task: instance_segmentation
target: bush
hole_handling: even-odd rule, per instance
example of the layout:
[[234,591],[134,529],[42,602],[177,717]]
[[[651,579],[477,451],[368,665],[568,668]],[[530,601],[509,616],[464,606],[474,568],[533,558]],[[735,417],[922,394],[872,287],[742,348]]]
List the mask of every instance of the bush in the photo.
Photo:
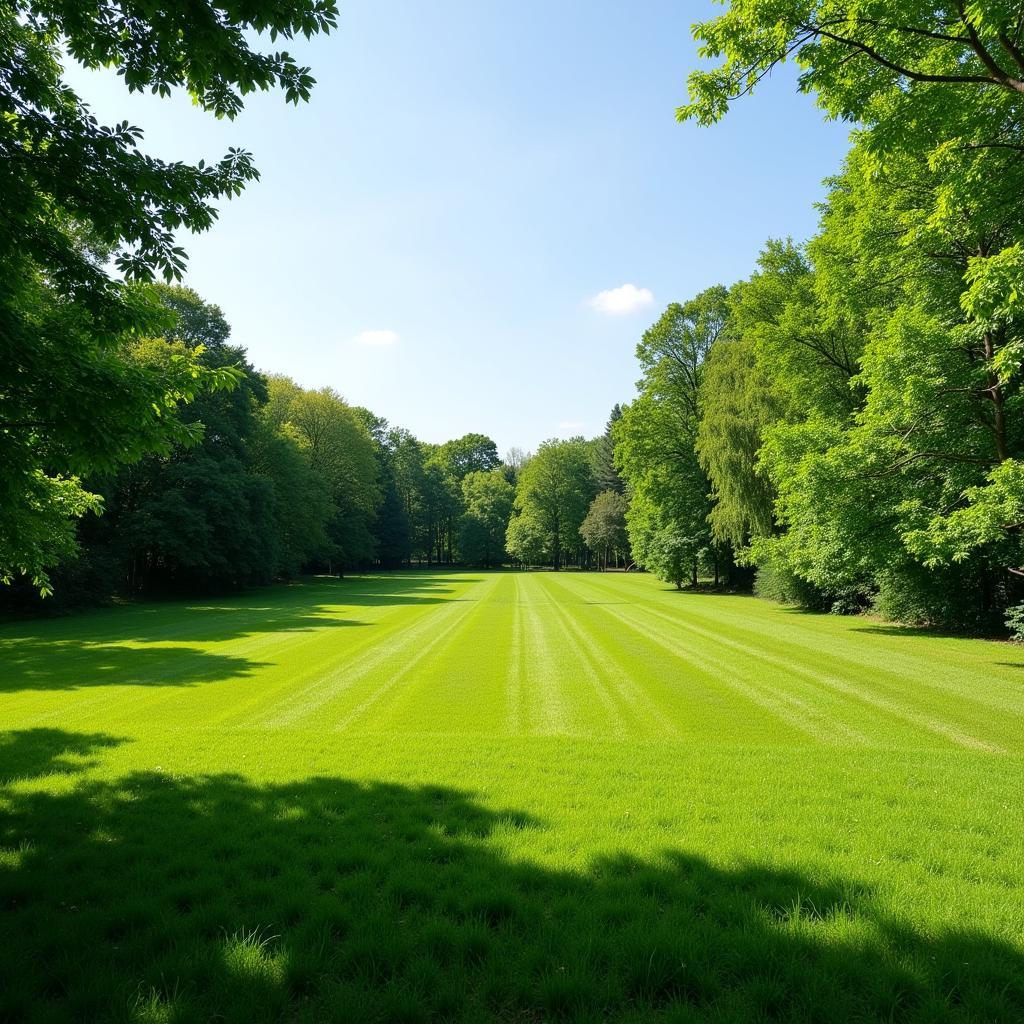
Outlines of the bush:
[[826,601],[830,602],[829,612],[836,615],[855,615],[860,614],[872,607],[875,595],[871,589],[865,586],[849,585],[827,595],[823,595]]
[[773,559],[757,567],[753,588],[754,594],[759,597],[781,603],[793,605],[812,611],[827,611],[832,603],[822,591],[797,575],[779,559]]
[[1004,625],[1009,629],[1012,639],[1017,642],[1024,642],[1024,603],[1008,607]]
[[1020,595],[1008,575],[976,559],[957,565],[929,569],[916,563],[908,563],[880,574],[874,609],[882,618],[911,625],[931,627],[975,634],[996,635],[1005,632],[1004,624],[1012,631],[1016,628],[1009,618],[1019,606],[1012,605],[1015,597],[1019,602]]

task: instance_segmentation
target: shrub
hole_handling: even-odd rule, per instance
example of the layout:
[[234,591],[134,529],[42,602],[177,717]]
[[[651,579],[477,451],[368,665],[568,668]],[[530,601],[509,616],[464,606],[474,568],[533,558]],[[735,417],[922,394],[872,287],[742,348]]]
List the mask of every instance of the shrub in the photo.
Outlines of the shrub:
[[1021,599],[1007,573],[998,571],[976,559],[954,566],[927,568],[913,562],[898,566],[879,574],[874,609],[882,618],[911,625],[934,627],[968,633],[994,635],[1004,632],[1004,623],[1011,631],[1015,629],[1008,616],[1015,610],[1014,599]]
[[773,559],[757,567],[753,588],[754,594],[759,597],[785,604],[795,605],[813,611],[827,611],[831,603],[821,590],[795,574],[785,563],[777,559]]
[[1024,642],[1024,603],[1008,607],[1004,625],[1009,629],[1012,639],[1017,642]]

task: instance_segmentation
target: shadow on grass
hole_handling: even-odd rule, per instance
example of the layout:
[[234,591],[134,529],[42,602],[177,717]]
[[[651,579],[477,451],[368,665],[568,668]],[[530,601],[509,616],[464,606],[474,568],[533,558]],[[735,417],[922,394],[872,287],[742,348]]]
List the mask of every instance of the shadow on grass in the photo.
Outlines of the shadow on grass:
[[[171,602],[149,603],[56,620],[29,620],[7,626],[0,635],[0,693],[37,689],[72,689],[100,685],[189,685],[247,676],[262,665],[244,658],[175,644],[222,642],[254,635],[305,632],[369,625],[350,616],[351,608],[442,604],[454,599],[450,576],[383,576],[342,580],[322,578],[214,602]],[[475,582],[479,577],[459,576],[459,582]],[[126,646],[124,641],[154,645],[145,647]]]
[[123,741],[110,735],[99,733],[72,733],[52,728],[35,728],[26,730],[0,733],[0,785],[15,779],[29,779],[54,773],[74,774],[96,763],[97,758],[93,755],[105,748],[117,746]]
[[[488,810],[463,791],[324,778],[258,787],[235,775],[183,778],[146,773],[108,782],[83,780],[70,791],[7,791],[0,835],[0,1018],[19,1020],[431,1021],[651,1020],[954,1021],[1021,1019],[1024,1009],[1024,958],[1019,950],[986,935],[961,931],[924,936],[877,911],[869,892],[842,879],[822,880],[753,865],[727,869],[676,851],[649,863],[627,854],[601,859],[582,872],[541,867],[502,852],[546,825],[518,812]],[[54,756],[56,736],[27,735],[14,742],[40,745],[39,764]],[[96,740],[67,733],[65,746],[80,751]]]
[[121,685],[146,686],[187,686],[249,676],[263,664],[246,658],[208,652],[198,648],[173,646],[130,647],[113,643],[99,643],[82,640],[19,639],[0,642],[0,694],[29,690],[72,690],[98,686]]
[[[351,615],[352,609],[418,605],[440,605],[450,601],[455,590],[451,576],[381,576],[340,578],[330,577],[307,578],[288,585],[267,588],[258,592],[199,601],[147,603],[122,610],[120,618],[115,620],[119,638],[144,642],[164,640],[207,642],[225,641],[261,633],[303,632],[366,624]],[[472,577],[459,577],[457,583],[476,582]],[[97,619],[97,626],[106,625]]]

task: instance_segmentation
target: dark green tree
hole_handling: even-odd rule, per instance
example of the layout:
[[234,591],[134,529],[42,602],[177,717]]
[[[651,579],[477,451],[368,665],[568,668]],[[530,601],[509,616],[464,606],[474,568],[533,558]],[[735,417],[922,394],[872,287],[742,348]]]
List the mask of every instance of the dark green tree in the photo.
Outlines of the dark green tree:
[[626,486],[615,465],[614,454],[614,439],[613,432],[615,424],[621,419],[623,412],[622,408],[617,402],[611,412],[603,434],[596,439],[594,457],[594,479],[599,491],[612,491],[622,494]]

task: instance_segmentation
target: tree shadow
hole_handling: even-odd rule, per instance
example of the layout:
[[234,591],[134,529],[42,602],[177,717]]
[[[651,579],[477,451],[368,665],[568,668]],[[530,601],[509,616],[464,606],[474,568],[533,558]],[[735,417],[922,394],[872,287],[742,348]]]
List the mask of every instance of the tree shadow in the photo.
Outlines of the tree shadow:
[[[104,685],[185,686],[249,676],[263,664],[242,657],[181,645],[224,642],[256,635],[307,632],[373,625],[350,616],[350,610],[362,607],[443,604],[458,600],[449,574],[425,576],[378,576],[349,579],[319,578],[253,594],[202,602],[156,602],[103,610],[72,617],[7,624],[0,633],[0,693],[48,689],[75,689]],[[479,576],[463,576],[463,582],[477,582]]]
[[74,774],[94,765],[98,759],[90,756],[100,750],[114,747],[126,741],[103,733],[70,733],[60,729],[38,728],[0,733],[0,785],[18,779],[28,779],[55,773]]
[[123,685],[140,686],[189,686],[249,676],[264,665],[246,658],[208,652],[195,647],[167,646],[131,647],[119,644],[67,639],[20,639],[0,640],[0,694],[31,690],[74,690],[97,686]]
[[315,577],[253,593],[205,601],[169,602],[136,606],[122,613],[128,616],[119,620],[120,636],[142,641],[169,639],[202,642],[214,642],[242,638],[259,633],[304,632],[368,624],[338,610],[417,605],[439,605],[449,602],[454,591],[450,577],[440,576],[403,577],[382,575],[369,577]]
[[[165,600],[97,610],[58,619],[21,619],[4,624],[0,636],[0,664],[6,665],[20,647],[48,643],[58,652],[63,644],[68,651],[76,644],[107,644],[109,651],[118,642],[127,640],[141,643],[180,642],[210,643],[233,640],[264,633],[308,632],[369,624],[340,611],[359,608],[413,605],[439,605],[455,600],[451,575],[380,576],[339,579],[321,576],[255,592],[200,601]],[[459,576],[460,582],[477,582],[479,577]]]
[[[524,831],[546,827],[522,812],[485,808],[464,791],[327,778],[261,787],[235,775],[186,778],[141,772],[112,782],[83,780],[72,790],[8,792],[0,825],[0,1018],[19,1020],[431,1021],[654,1020],[945,1021],[1020,1020],[1024,1011],[1024,958],[1020,949],[975,931],[922,934],[880,911],[871,892],[849,880],[817,879],[753,864],[728,868],[676,850],[650,862],[625,854],[601,858],[577,872],[509,857]],[[42,764],[59,743],[51,734],[40,738]],[[66,747],[90,742],[67,734]]]
[[854,616],[855,623],[852,628],[854,632],[868,633],[878,635],[902,637],[917,637],[963,639],[988,639],[992,642],[1006,642],[990,637],[986,637],[982,634],[963,632],[938,627],[893,623],[870,619],[863,619],[858,622]]

